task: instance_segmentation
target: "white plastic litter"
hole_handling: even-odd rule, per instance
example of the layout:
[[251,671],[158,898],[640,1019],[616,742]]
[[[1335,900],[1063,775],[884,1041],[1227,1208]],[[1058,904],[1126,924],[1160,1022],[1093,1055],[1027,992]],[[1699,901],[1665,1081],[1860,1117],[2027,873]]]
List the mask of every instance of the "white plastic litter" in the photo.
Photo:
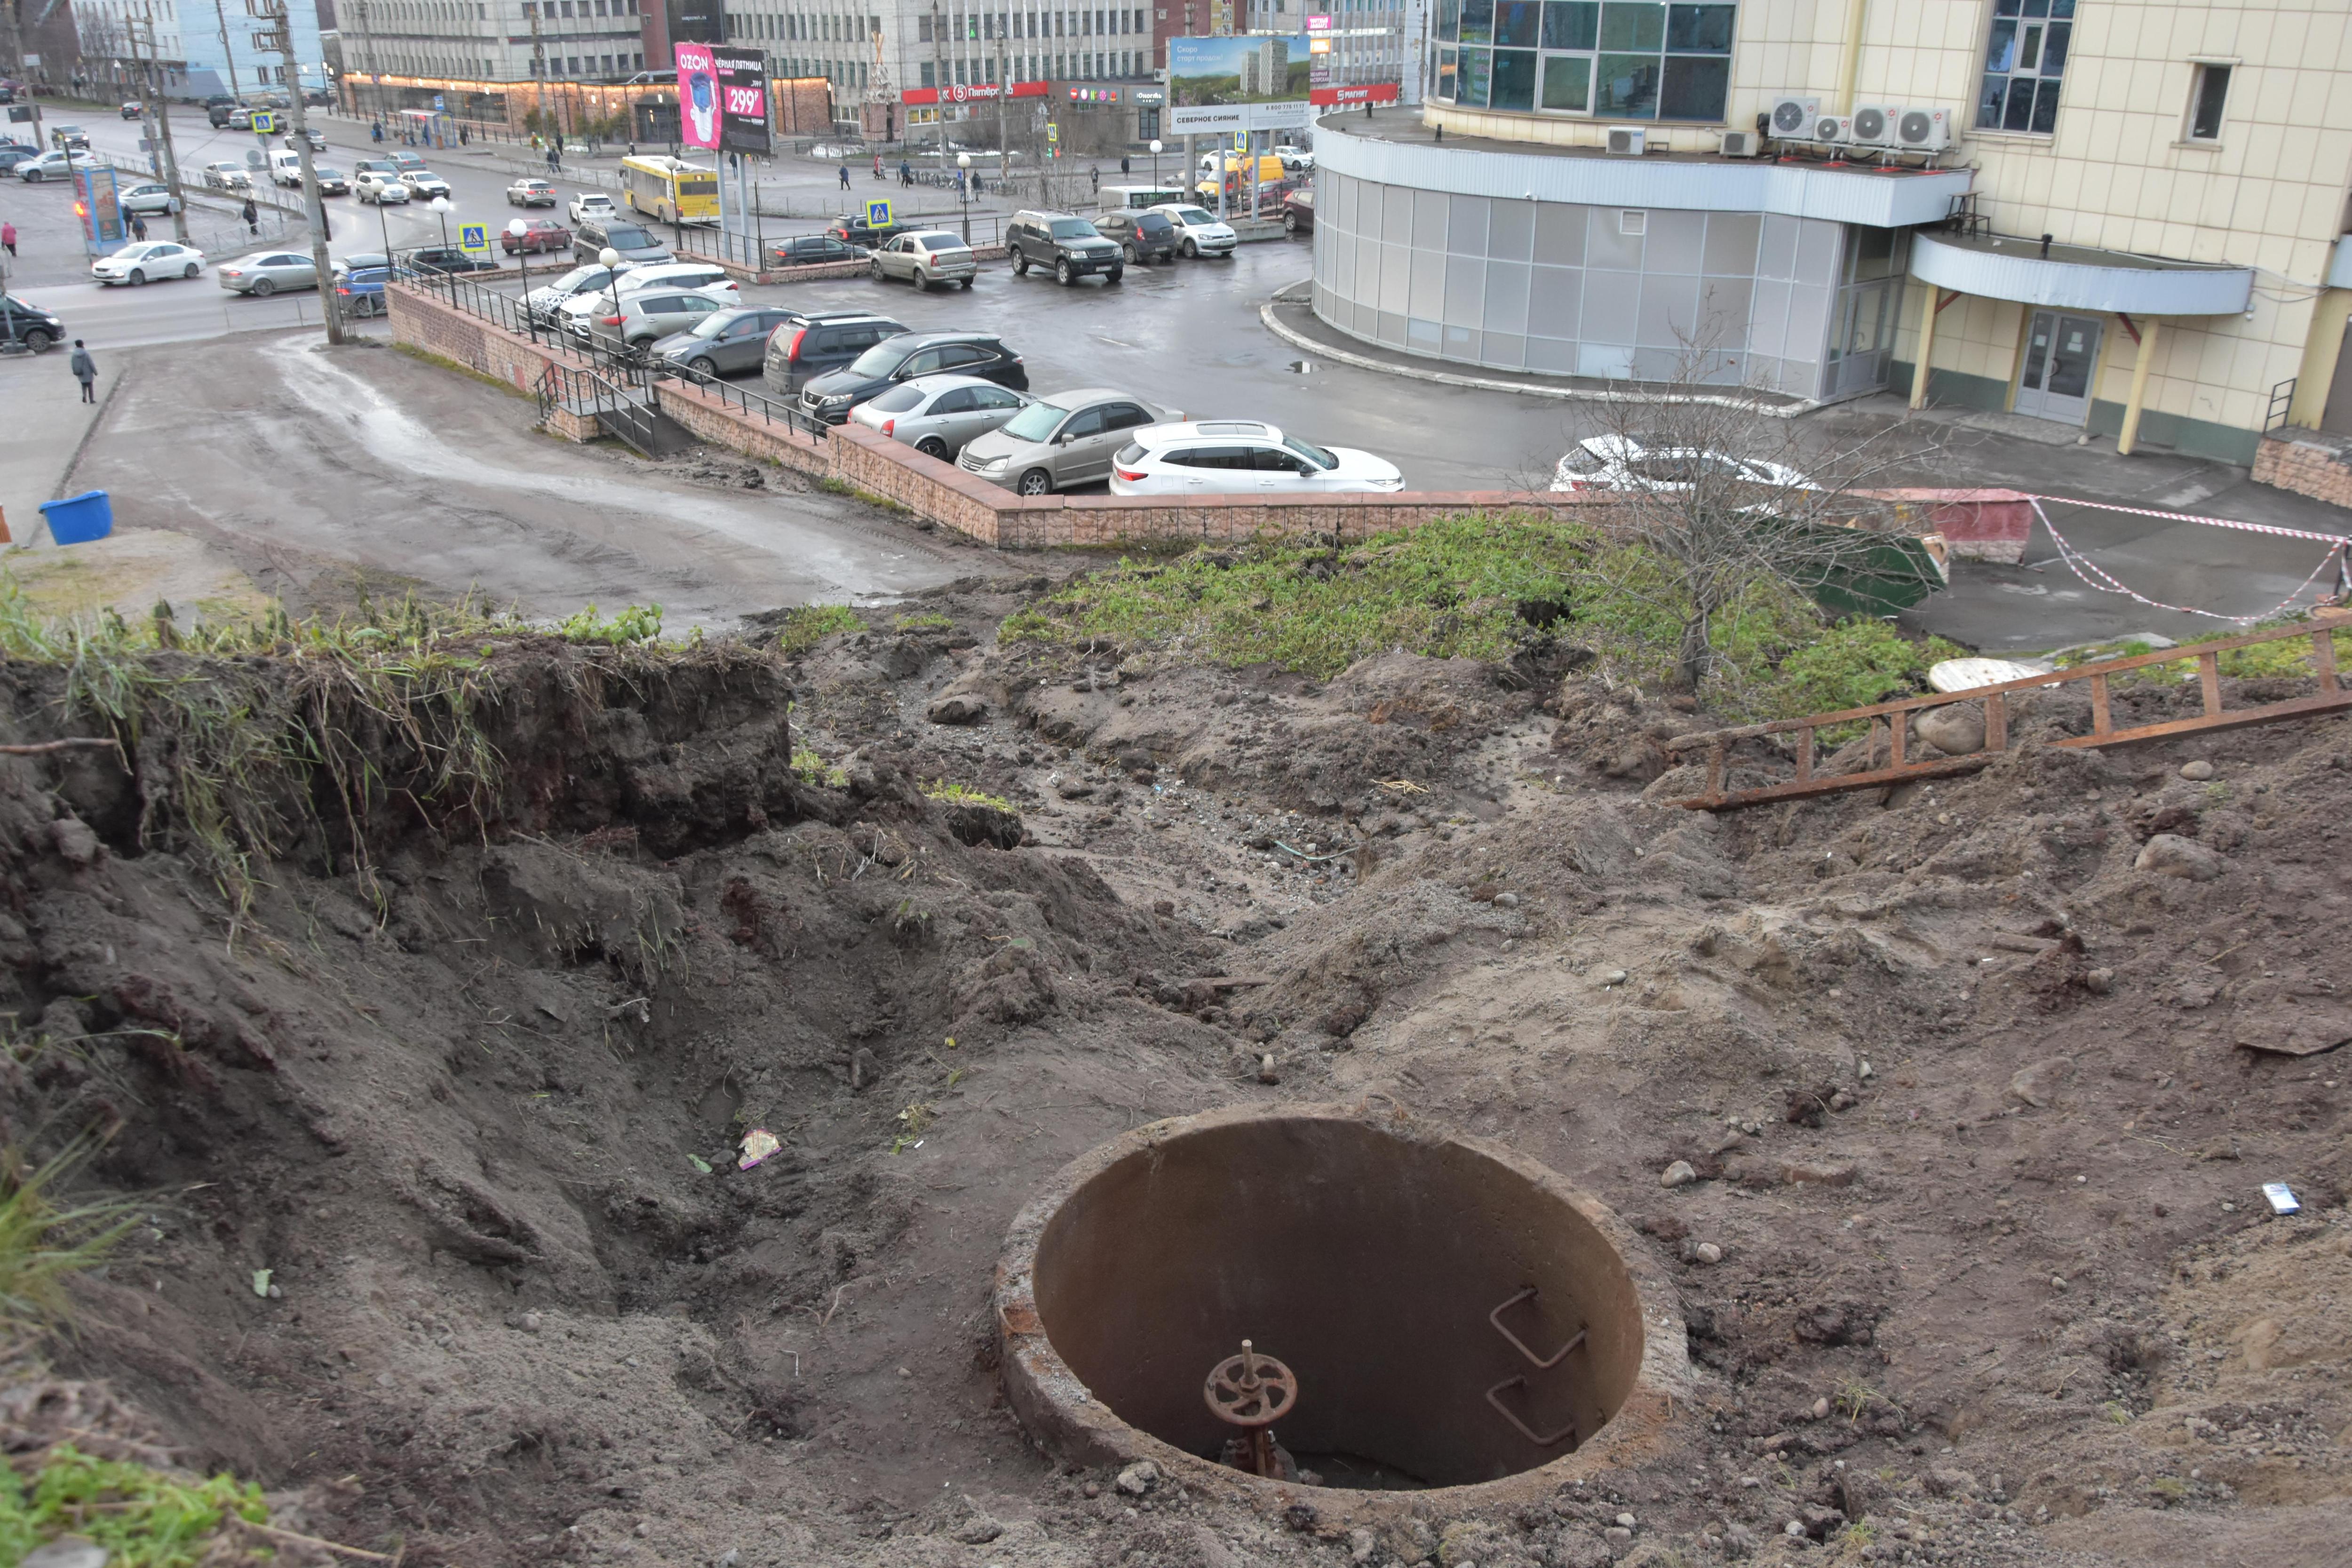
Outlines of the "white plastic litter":
[[1927,675],[1930,685],[1939,692],[1956,692],[2009,682],[2051,672],[2042,668],[2003,659],[1976,657],[1943,660],[1931,667]]

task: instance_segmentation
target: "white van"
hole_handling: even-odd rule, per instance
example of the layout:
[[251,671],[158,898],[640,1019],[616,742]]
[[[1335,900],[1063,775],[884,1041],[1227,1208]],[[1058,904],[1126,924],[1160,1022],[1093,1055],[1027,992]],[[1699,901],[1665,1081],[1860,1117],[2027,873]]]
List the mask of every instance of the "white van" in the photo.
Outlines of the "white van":
[[280,151],[269,154],[269,174],[274,183],[282,186],[299,188],[300,184],[300,154],[294,151]]

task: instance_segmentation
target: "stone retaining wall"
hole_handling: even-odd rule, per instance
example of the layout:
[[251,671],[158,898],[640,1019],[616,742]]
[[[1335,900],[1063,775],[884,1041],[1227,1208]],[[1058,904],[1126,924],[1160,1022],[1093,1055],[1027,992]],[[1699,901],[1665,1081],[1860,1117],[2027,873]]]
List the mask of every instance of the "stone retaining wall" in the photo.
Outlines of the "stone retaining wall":
[[2252,477],[2257,481],[2318,499],[2337,507],[2352,507],[2352,437],[2291,427],[2267,436],[2259,444],[2252,468]]

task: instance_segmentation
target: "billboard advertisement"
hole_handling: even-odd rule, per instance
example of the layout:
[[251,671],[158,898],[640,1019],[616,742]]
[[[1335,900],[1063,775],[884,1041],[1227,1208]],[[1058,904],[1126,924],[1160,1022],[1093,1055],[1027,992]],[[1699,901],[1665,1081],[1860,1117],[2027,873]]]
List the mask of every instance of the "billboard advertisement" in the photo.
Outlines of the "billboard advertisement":
[[662,14],[668,39],[673,43],[717,44],[724,40],[725,24],[720,0],[665,0]]
[[725,152],[766,155],[772,150],[768,110],[767,63],[763,54],[724,46],[709,50],[716,74],[720,109],[720,146]]
[[1307,34],[1283,36],[1262,35],[1171,38],[1167,42],[1168,80],[1172,103],[1179,105],[1229,104],[1305,99],[1310,86],[1311,55]]
[[720,142],[717,69],[710,47],[700,44],[679,43],[673,46],[677,73],[680,112],[680,141],[685,146],[717,151]]
[[1001,95],[1013,99],[1046,97],[1050,84],[1044,80],[1011,83],[1008,89],[995,84],[953,84],[948,87],[905,89],[899,94],[900,103],[908,105],[980,103],[995,101]]

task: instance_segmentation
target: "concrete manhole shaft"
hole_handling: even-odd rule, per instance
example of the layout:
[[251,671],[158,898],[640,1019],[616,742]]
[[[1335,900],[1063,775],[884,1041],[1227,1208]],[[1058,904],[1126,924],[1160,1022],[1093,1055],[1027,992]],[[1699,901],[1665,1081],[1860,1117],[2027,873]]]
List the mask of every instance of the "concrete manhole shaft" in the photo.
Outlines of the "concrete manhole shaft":
[[1371,1493],[1527,1482],[1535,1490],[1624,1459],[1627,1446],[1652,1442],[1689,1377],[1682,1321],[1672,1291],[1619,1219],[1546,1168],[1486,1141],[1463,1138],[1386,1107],[1312,1106],[1223,1110],[1150,1125],[1100,1147],[1064,1169],[1015,1220],[999,1271],[997,1300],[1008,1394],[1034,1434],[1076,1460],[1105,1463],[1149,1457],[1203,1485],[1318,1480],[1343,1511],[1379,1507]]

